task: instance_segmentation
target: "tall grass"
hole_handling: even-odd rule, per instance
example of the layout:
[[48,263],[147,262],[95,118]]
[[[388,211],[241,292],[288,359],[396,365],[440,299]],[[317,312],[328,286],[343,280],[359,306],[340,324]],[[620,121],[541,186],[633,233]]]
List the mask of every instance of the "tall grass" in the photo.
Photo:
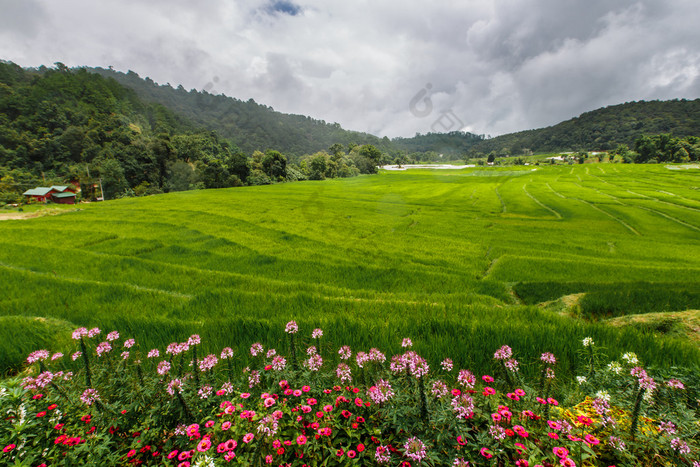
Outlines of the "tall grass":
[[615,166],[616,171],[586,171],[589,165],[515,170],[410,171],[349,179],[178,193],[93,204],[61,215],[0,223],[0,319],[6,320],[0,345],[0,369],[18,370],[27,351],[39,347],[53,348],[74,326],[97,326],[135,337],[143,347],[160,347],[198,332],[213,349],[236,347],[244,366],[249,345],[257,341],[284,343],[283,323],[293,318],[307,328],[326,327],[326,341],[367,350],[375,345],[394,352],[400,337],[412,337],[421,354],[435,359],[447,356],[476,371],[486,371],[494,349],[506,343],[531,358],[547,350],[562,356],[560,371],[576,373],[574,351],[582,337],[590,335],[613,356],[634,350],[651,365],[700,364],[700,352],[692,344],[643,332],[563,318],[529,306],[570,293],[587,292],[582,308],[593,317],[629,312],[663,311],[698,306],[700,260],[700,197],[695,176],[661,167]]

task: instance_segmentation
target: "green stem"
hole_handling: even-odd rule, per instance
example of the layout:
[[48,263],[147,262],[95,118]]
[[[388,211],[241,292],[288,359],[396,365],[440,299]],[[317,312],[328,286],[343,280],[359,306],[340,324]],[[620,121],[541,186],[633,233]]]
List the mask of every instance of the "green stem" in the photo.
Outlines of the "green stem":
[[193,351],[193,370],[196,387],[199,389],[201,387],[200,382],[198,363],[197,352],[197,345],[193,345],[192,349]]
[[632,421],[630,429],[630,434],[633,441],[636,435],[639,414],[641,409],[641,405],[643,398],[644,389],[639,388],[636,398],[634,408],[632,414]]
[[87,388],[92,388],[92,378],[86,346],[81,335],[80,340],[80,344],[85,370],[85,383]]

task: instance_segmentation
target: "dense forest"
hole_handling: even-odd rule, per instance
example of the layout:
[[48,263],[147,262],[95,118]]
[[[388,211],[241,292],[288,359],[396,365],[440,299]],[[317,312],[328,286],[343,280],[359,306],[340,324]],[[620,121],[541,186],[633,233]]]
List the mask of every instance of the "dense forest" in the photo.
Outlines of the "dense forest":
[[89,71],[111,78],[135,91],[140,98],[147,102],[153,102],[161,104],[201,126],[215,131],[221,136],[231,140],[243,151],[249,154],[256,150],[264,151],[274,149],[284,152],[291,160],[326,149],[336,143],[346,146],[353,144],[371,144],[383,151],[391,150],[391,144],[388,138],[381,138],[369,134],[345,130],[337,123],[329,123],[306,116],[280,113],[268,106],[257,103],[252,99],[245,101],[223,95],[210,94],[208,91],[186,90],[181,86],[174,88],[169,84],[159,85],[149,78],[142,79],[138,74],[132,71],[124,73],[102,68],[88,68]]
[[[255,150],[248,154],[230,140],[157,103],[143,101],[136,92],[111,79],[80,69],[71,70],[59,63],[55,67],[26,70],[12,63],[0,62],[0,204],[21,202],[23,192],[38,185],[63,184],[70,181],[80,182],[83,199],[103,195],[108,198],[201,188],[215,188],[261,184],[310,178],[343,177],[375,172],[383,153],[372,145],[332,143],[327,149],[301,159],[299,165],[289,164],[285,153],[263,146],[264,152]],[[96,193],[97,182],[101,182],[103,193]]]

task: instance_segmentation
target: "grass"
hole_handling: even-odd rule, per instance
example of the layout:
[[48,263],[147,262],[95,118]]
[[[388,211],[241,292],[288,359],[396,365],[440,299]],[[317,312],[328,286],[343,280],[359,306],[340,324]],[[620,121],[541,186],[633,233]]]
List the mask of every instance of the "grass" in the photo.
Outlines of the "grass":
[[700,365],[700,350],[690,341],[638,327],[618,327],[568,318],[533,305],[570,294],[586,293],[579,303],[586,316],[598,318],[629,313],[678,311],[698,307],[700,284],[700,174],[656,166],[584,165],[383,172],[376,176],[229,189],[186,192],[89,204],[59,215],[0,222],[0,317],[12,323],[0,345],[0,369],[17,370],[27,349],[54,346],[34,318],[48,318],[59,343],[73,326],[97,326],[135,336],[143,348],[166,345],[198,331],[214,350],[230,344],[240,349],[243,365],[246,350],[255,340],[284,343],[283,323],[294,318],[308,331],[318,326],[329,329],[324,338],[335,345],[348,344],[359,350],[375,346],[398,352],[400,337],[412,336],[417,351],[430,358],[449,356],[478,372],[488,368],[493,350],[507,343],[524,357],[536,357],[545,350],[560,354],[563,371],[575,372],[575,351],[582,337],[590,335],[614,357],[625,351],[636,351],[646,363],[658,365]]

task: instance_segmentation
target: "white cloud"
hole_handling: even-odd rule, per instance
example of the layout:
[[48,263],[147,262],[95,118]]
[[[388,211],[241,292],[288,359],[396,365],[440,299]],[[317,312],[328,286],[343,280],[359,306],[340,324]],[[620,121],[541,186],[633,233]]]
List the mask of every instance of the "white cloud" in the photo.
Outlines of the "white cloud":
[[[181,84],[186,88],[208,89],[245,100],[251,97],[280,111],[305,114],[353,129],[391,136],[428,132],[443,111],[451,110],[456,118],[473,132],[495,134],[549,125],[598,107],[639,99],[700,97],[700,14],[695,1],[611,0],[501,0],[428,3],[413,1],[382,1],[328,2],[324,0],[244,0],[240,1],[210,0],[196,5],[187,0],[104,0],[100,1],[0,0],[4,18],[0,23],[0,57],[31,67],[60,61],[70,66],[110,66],[123,71],[130,69],[161,83]],[[429,82],[433,113],[420,119],[410,112],[409,102]]]

